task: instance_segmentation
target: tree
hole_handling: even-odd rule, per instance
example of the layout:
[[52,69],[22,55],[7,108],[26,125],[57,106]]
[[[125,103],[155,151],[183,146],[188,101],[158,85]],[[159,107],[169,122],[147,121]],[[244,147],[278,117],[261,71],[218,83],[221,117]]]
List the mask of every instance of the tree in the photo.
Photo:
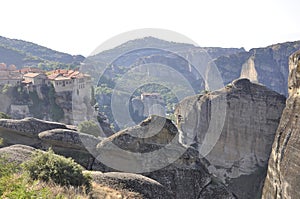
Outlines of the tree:
[[78,129],[80,132],[96,136],[100,136],[101,131],[100,130],[99,126],[93,121],[85,121],[83,122],[82,122],[78,125]]
[[94,86],[91,86],[91,102],[90,102],[92,107],[93,106],[97,103],[97,102],[95,98],[95,91]]

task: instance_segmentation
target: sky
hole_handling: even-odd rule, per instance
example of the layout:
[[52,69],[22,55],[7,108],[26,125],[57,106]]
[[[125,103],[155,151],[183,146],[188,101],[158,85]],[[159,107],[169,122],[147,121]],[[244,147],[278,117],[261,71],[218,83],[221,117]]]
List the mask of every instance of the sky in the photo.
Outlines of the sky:
[[[243,47],[247,50],[258,47],[264,47],[269,45],[283,42],[300,40],[300,0],[294,0],[187,0],[183,1],[169,0],[109,0],[105,1],[97,0],[41,0],[1,0],[0,5],[1,10],[0,27],[0,35],[5,37],[25,40],[63,52],[88,56],[100,45],[108,41],[113,37],[122,33],[138,29],[151,28],[170,30],[178,33],[195,42],[200,46],[221,47]],[[112,48],[119,43],[112,43],[105,48]],[[184,41],[179,38],[178,42]]]

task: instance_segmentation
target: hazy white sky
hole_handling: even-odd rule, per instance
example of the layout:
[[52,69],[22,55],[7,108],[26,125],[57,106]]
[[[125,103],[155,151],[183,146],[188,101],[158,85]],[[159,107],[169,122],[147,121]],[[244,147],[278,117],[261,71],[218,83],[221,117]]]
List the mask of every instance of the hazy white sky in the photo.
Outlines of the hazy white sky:
[[242,47],[249,49],[255,47],[261,47],[280,42],[300,40],[300,0],[294,0],[192,0],[177,1],[161,0],[153,0],[149,1],[141,0],[110,0],[104,1],[96,0],[74,1],[68,0],[1,0],[0,5],[1,10],[0,27],[0,35],[6,37],[20,39],[33,42],[56,50],[73,54],[82,54],[87,56],[99,45],[112,37],[124,32],[142,28],[160,28],[172,30],[182,34],[196,42],[201,46]]

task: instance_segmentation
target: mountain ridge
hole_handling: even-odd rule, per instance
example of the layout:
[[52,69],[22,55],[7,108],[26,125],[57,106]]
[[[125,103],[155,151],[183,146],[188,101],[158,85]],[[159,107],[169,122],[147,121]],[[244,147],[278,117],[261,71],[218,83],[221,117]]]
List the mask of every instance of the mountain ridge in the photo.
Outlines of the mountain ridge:
[[72,55],[54,50],[34,43],[22,40],[8,38],[0,36],[0,61],[8,65],[16,65],[17,68],[28,67],[37,67],[41,68],[46,69],[58,67],[66,68],[71,67],[73,68],[80,65],[80,63],[86,58],[81,55]]

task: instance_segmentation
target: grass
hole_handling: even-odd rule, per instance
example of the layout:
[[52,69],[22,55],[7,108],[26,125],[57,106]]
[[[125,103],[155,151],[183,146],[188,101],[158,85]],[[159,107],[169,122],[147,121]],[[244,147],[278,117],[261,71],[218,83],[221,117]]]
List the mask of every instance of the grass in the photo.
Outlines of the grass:
[[[0,198],[18,199],[41,198],[53,199],[76,198],[90,198],[87,190],[91,190],[91,187],[87,187],[90,183],[90,178],[85,177],[82,172],[81,167],[71,160],[55,154],[51,151],[37,154],[36,153],[34,158],[24,164],[18,165],[16,163],[7,161],[5,157],[0,157]],[[59,173],[55,175],[52,174],[55,169]],[[34,169],[37,177],[31,174]],[[79,177],[79,181],[73,179]]]
[[46,199],[99,199],[109,198],[112,199],[117,199],[134,198],[139,199],[143,198],[142,194],[121,188],[111,187],[107,184],[103,184],[92,181],[92,173],[83,171],[82,167],[73,161],[72,159],[57,155],[51,150],[50,151],[33,153],[32,158],[20,165],[13,162],[8,162],[4,155],[0,156],[0,199],[29,199],[33,198]]

